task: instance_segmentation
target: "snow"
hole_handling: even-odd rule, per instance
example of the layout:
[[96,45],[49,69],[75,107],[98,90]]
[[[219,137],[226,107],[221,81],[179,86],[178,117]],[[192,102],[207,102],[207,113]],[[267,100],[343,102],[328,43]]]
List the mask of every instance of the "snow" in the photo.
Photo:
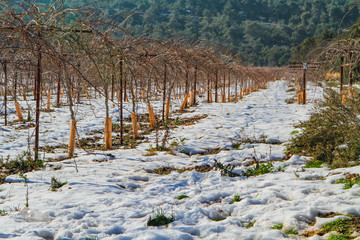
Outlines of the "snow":
[[[285,161],[284,148],[299,121],[308,119],[314,103],[322,98],[322,89],[311,85],[308,90],[309,105],[286,104],[285,100],[295,94],[287,91],[289,83],[285,80],[268,83],[268,88],[254,93],[235,103],[206,103],[201,100],[199,105],[178,117],[192,117],[207,114],[208,116],[195,124],[171,129],[171,141],[185,138],[183,146],[179,146],[174,154],[161,152],[153,156],[145,156],[151,143],[154,147],[155,133],[145,137],[149,140],[133,149],[86,152],[80,149],[76,149],[77,157],[59,162],[50,162],[45,169],[26,173],[29,180],[29,208],[25,208],[26,187],[18,175],[9,176],[6,183],[0,185],[0,208],[8,212],[7,216],[0,216],[0,238],[17,239],[82,239],[89,237],[104,239],[250,239],[286,239],[285,230],[296,229],[299,233],[321,227],[328,219],[320,217],[327,213],[360,215],[360,187],[356,185],[346,191],[341,184],[332,184],[346,173],[359,172],[360,167],[331,170],[326,168],[314,169],[304,169],[306,158],[296,155]],[[67,145],[70,115],[66,107],[47,113],[41,113],[41,146]],[[272,162],[276,168],[283,167],[285,172],[280,171],[254,177],[224,177],[214,170],[202,173],[192,169],[196,166],[213,166],[216,161],[237,166],[233,171],[240,174],[247,169],[254,158],[264,162]],[[91,131],[102,129],[105,113],[101,100],[97,99],[77,105],[78,134],[83,138]],[[33,128],[24,130],[15,130],[12,125],[0,129],[0,156],[14,158],[28,147],[28,136],[32,135]],[[149,217],[160,210],[176,219],[166,227],[146,227]],[[151,172],[160,167],[171,167],[188,170],[181,172],[174,171],[167,175],[159,175]],[[50,190],[51,176],[68,183],[56,192]],[[233,142],[244,138],[263,140],[240,144],[238,149],[231,148]],[[66,154],[66,149],[44,154],[49,157],[55,158]],[[118,116],[117,108],[112,106],[111,115],[114,123]],[[146,113],[147,109],[143,103],[136,107],[139,113]],[[283,231],[271,229],[276,224],[284,224]],[[230,204],[236,193],[241,197],[241,201]],[[178,200],[178,195],[188,195],[186,199]],[[206,154],[210,150],[219,149],[213,154]],[[16,116],[12,114],[9,121],[15,120]],[[160,109],[160,103],[156,103],[155,109]],[[177,99],[175,109],[181,104]],[[126,118],[131,114],[125,112]],[[315,226],[309,225],[316,221]],[[326,239],[321,237],[311,239]]]

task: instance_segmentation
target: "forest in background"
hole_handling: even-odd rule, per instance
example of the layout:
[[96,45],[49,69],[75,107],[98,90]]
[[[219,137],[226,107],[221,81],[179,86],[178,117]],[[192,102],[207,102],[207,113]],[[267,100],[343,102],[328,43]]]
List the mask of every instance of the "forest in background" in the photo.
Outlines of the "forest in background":
[[[259,66],[282,66],[293,60],[299,60],[299,51],[304,50],[298,45],[307,40],[307,46],[314,36],[320,36],[320,40],[326,40],[335,36],[340,32],[344,31],[356,22],[359,17],[358,1],[354,0],[224,0],[217,1],[210,0],[124,0],[102,1],[95,2],[91,0],[65,0],[67,5],[73,7],[81,6],[95,8],[102,12],[104,18],[110,19],[115,23],[121,23],[128,17],[123,26],[128,31],[137,36],[144,36],[161,40],[173,39],[178,40],[186,40],[190,43],[194,43],[199,40],[205,40],[229,52],[244,63]],[[42,0],[38,2],[50,3],[48,1]]]

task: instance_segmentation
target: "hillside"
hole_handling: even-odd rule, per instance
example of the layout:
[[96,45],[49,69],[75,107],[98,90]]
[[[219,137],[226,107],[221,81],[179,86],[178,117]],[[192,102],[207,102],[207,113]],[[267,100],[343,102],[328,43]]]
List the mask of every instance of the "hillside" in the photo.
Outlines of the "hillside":
[[124,0],[97,2],[89,5],[90,1],[75,1],[67,0],[67,4],[71,6],[78,6],[82,5],[100,9],[104,14],[105,18],[109,17],[116,22],[121,22],[131,13],[135,13],[125,22],[126,29],[136,35],[144,35],[152,38],[164,40],[171,38],[178,39],[189,39],[193,42],[202,39],[219,44],[221,48],[228,50],[248,64],[277,66],[286,64],[291,57],[291,50],[307,38],[323,34],[324,31],[336,32],[351,26],[359,18],[359,10],[358,6],[352,7],[358,2],[351,0],[305,0],[301,1],[291,0],[244,0],[240,1],[234,0],[209,1],[205,0],[196,1],[192,0],[136,0],[132,1]]

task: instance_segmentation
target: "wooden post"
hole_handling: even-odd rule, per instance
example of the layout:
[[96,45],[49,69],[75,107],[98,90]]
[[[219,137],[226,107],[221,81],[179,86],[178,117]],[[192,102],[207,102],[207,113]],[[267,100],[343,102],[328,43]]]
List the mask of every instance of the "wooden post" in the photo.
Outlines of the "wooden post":
[[343,75],[344,67],[343,65],[344,59],[343,55],[340,59],[340,95],[343,91],[343,77],[344,73]]
[[185,109],[184,108],[186,107],[188,101],[189,95],[187,94],[185,94],[184,98],[179,110],[181,111]]
[[23,100],[26,101],[26,92],[24,87],[22,90],[23,96]]
[[235,79],[235,101],[239,100],[238,99],[238,95],[237,88],[238,81],[236,77]]
[[61,87],[61,72],[60,67],[57,75],[58,78],[57,81],[58,79],[57,84],[57,94],[56,107],[60,108],[58,107],[60,107],[60,103]]
[[68,157],[72,157],[74,154],[75,145],[76,133],[76,125],[77,121],[75,119],[71,119],[70,122],[70,131],[68,147]]
[[231,102],[231,75],[229,71],[228,78],[228,102]]
[[113,69],[111,84],[111,101],[114,101],[114,97],[115,85],[115,74]]
[[164,72],[163,87],[163,98],[162,113],[162,119],[164,123],[165,120],[165,110],[166,94],[166,89],[167,73],[167,67],[165,63],[164,65]]
[[47,102],[47,111],[50,111],[51,109],[51,91],[52,90],[48,89]]
[[207,99],[209,103],[211,102],[210,99],[211,92],[210,85],[210,74],[208,71],[207,76],[208,80],[207,78],[208,82],[207,80]]
[[[42,68],[41,64],[42,62],[41,47],[39,44],[38,49],[37,65],[36,70],[35,88],[36,98],[36,117],[35,132],[34,155],[34,159],[36,162],[39,158],[38,159],[39,141],[39,137],[40,117],[40,102],[41,82],[41,76]],[[41,35],[39,32],[38,34],[41,39]]]
[[156,121],[153,109],[153,106],[149,104],[148,107],[149,114],[150,128],[152,129],[156,127]]
[[190,98],[189,105],[191,108],[194,104],[194,90],[191,90],[190,94]]
[[108,150],[112,148],[112,120],[109,116],[107,119],[106,117],[104,121],[105,125],[104,127],[105,133],[104,139],[105,145],[105,149]]
[[133,131],[133,137],[135,140],[138,136],[138,130],[137,119],[136,114],[137,113],[133,112],[131,114],[132,123]]
[[15,104],[15,106],[18,118],[18,121],[21,122],[23,121],[23,116],[22,115],[21,108],[18,102],[13,103]]
[[305,104],[306,104],[306,74],[307,64],[304,64],[303,69],[303,86],[302,99],[302,103]]
[[215,86],[215,101],[217,104],[218,100],[218,71],[216,68]]
[[4,119],[5,117],[4,122],[5,126],[7,126],[7,80],[8,82],[7,75],[7,62],[5,61],[2,62],[4,74]]
[[166,104],[165,119],[168,119],[169,118],[170,108],[171,101],[169,97]]
[[350,52],[349,55],[349,82],[350,88],[353,84],[353,78],[352,63],[352,52]]
[[120,106],[119,110],[120,128],[120,144],[123,145],[123,132],[124,134],[123,125],[123,58],[121,57],[119,66],[120,68],[119,85],[119,98]]
[[195,67],[194,78],[193,92],[194,92],[193,96],[193,100],[192,101],[194,106],[196,104],[196,100],[197,88],[197,71],[198,67],[196,63]]

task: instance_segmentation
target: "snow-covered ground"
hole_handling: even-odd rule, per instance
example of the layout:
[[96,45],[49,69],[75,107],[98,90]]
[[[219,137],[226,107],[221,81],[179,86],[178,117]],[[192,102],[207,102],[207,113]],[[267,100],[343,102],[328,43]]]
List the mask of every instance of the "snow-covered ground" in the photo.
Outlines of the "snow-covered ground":
[[[136,149],[125,149],[102,152],[98,151],[88,154],[82,150],[77,150],[77,172],[73,159],[47,164],[46,169],[25,174],[29,180],[29,209],[24,209],[26,189],[18,175],[9,176],[4,184],[0,185],[0,210],[4,210],[9,214],[0,217],[0,238],[19,239],[142,239],[280,239],[290,238],[301,239],[301,232],[319,229],[324,222],[333,220],[323,217],[331,213],[360,215],[360,189],[357,184],[348,190],[343,190],[343,184],[331,184],[337,179],[343,177],[345,173],[360,172],[360,167],[345,169],[304,169],[305,159],[295,156],[285,162],[284,146],[295,129],[294,124],[307,119],[314,103],[322,98],[322,89],[311,85],[308,90],[309,105],[286,104],[285,100],[294,96],[294,92],[287,92],[289,83],[284,80],[268,83],[268,88],[251,94],[236,103],[203,103],[178,117],[190,117],[207,114],[207,118],[198,121],[195,125],[181,126],[171,130],[170,141],[184,142],[172,153],[160,152],[150,157],[146,149],[154,145],[155,133],[147,137],[149,142],[140,144]],[[215,161],[236,165],[234,172],[241,174],[254,158],[264,162],[273,161],[275,168],[281,167],[285,170],[254,177],[223,177],[217,170],[201,173],[195,170],[174,171],[167,175],[154,174],[153,170],[162,167],[170,167],[180,169],[191,169],[196,166],[214,165]],[[70,114],[65,107],[50,113],[42,113],[41,135],[41,146],[53,146],[67,143]],[[26,149],[33,130],[16,130],[12,126],[0,128],[0,155],[14,157]],[[76,108],[79,135],[84,137],[89,131],[101,129],[103,125],[104,109],[100,102],[85,102]],[[147,227],[147,220],[160,210],[169,216],[174,216],[175,220],[166,227]],[[231,144],[243,138],[262,139],[267,143],[242,143],[237,150]],[[55,192],[49,190],[52,176],[67,184]],[[299,235],[286,236],[284,232],[290,229],[298,230]],[[65,150],[46,155],[45,158],[63,154]],[[230,204],[236,194],[240,195],[241,201]],[[116,119],[119,113],[113,107],[111,116]],[[146,113],[146,107],[138,105],[138,112]],[[271,229],[277,224],[283,224],[283,230]],[[181,200],[176,199],[181,195],[189,196]],[[326,235],[322,237],[314,237],[311,239],[326,239]],[[155,104],[155,109],[159,110],[161,106]],[[215,149],[214,154],[205,154]],[[190,155],[185,153],[204,153]]]

